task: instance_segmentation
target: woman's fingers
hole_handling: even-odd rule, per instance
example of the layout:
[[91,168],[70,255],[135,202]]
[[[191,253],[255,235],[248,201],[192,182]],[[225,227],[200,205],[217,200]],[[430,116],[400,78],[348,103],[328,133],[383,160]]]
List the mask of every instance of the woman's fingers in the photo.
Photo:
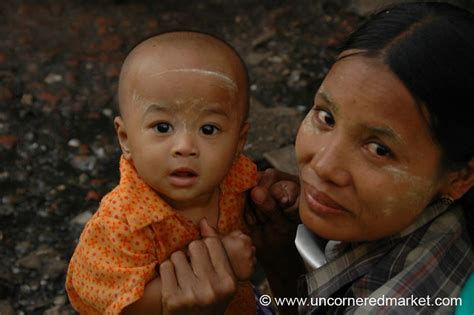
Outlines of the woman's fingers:
[[256,186],[251,190],[249,194],[251,201],[246,207],[244,213],[244,219],[248,227],[252,229],[259,228],[263,225],[276,210],[277,206],[274,200],[270,196],[270,194],[267,189],[259,186]]
[[286,206],[290,206],[296,203],[299,195],[300,187],[298,182],[290,181],[286,180],[282,180],[277,182],[270,187],[270,193],[273,198],[279,202],[282,207]]
[[256,207],[256,209],[264,213],[265,214],[270,214],[270,213],[275,211],[277,207],[277,204],[271,195],[271,194],[268,188],[260,186],[257,186],[252,189],[250,193],[252,200]]
[[171,260],[167,260],[160,264],[161,289],[162,307],[162,314],[168,315],[177,312],[173,312],[181,307],[181,296],[182,296],[180,288],[179,288],[175,272],[174,266]]
[[261,212],[268,215],[275,211],[279,208],[284,209],[295,204],[298,199],[300,189],[298,176],[296,176],[272,169],[268,169],[262,173],[261,178],[257,186],[252,189],[250,195],[252,200],[256,207],[257,212]]
[[160,275],[162,283],[162,295],[164,296],[168,296],[171,294],[173,294],[178,291],[178,285],[173,264],[170,260],[167,260],[160,264]]
[[220,238],[216,236],[214,237],[209,237],[203,240],[196,240],[190,243],[188,247],[189,253],[189,261],[183,251],[174,252],[169,259],[160,265],[160,273],[162,281],[162,301],[164,314],[188,314],[191,309],[193,314],[222,314],[226,308],[236,290],[237,286],[236,280]]
[[202,240],[194,241],[189,245],[191,264],[197,279],[196,283],[192,288],[198,306],[207,308],[209,307],[219,312],[211,312],[211,314],[221,314],[237,289],[237,285],[233,271],[221,240],[219,237],[209,237]]
[[253,204],[246,209],[244,218],[248,226],[253,229],[261,226],[271,219],[275,224],[286,223],[283,221],[288,220],[298,223],[299,217],[297,207],[300,189],[298,177],[296,176],[273,169],[266,169],[260,176],[258,186],[254,187],[250,192],[250,198]]
[[176,251],[171,255],[170,259],[173,264],[175,270],[176,278],[179,288],[183,291],[190,287],[195,281],[196,277],[194,273],[186,256],[183,251]]
[[274,184],[277,182],[282,181],[296,182],[298,184],[299,180],[298,176],[297,176],[287,173],[271,168],[268,168],[270,169],[266,169],[261,175],[261,178],[259,179],[258,186],[264,187],[268,189]]
[[215,272],[212,266],[211,259],[209,255],[208,249],[203,240],[197,240],[190,243],[188,247],[191,262],[191,266],[194,273],[199,280],[201,280],[213,275]]
[[204,239],[204,243],[206,244],[212,265],[215,271],[219,277],[227,276],[228,275],[233,277],[233,272],[229,262],[229,260],[221,240],[216,237],[213,237]]

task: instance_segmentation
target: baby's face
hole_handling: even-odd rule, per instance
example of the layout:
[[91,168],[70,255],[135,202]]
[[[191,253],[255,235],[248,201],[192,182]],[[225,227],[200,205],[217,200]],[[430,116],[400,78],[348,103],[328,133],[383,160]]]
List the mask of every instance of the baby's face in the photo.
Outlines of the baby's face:
[[151,68],[142,72],[137,76],[131,75],[124,84],[128,84],[128,91],[122,99],[122,123],[125,128],[129,152],[124,151],[125,158],[132,160],[140,176],[169,203],[176,208],[182,205],[205,200],[214,193],[236,159],[245,143],[248,126],[243,123],[244,109],[237,85],[234,79],[225,74],[196,67],[188,68],[167,69],[156,71]]

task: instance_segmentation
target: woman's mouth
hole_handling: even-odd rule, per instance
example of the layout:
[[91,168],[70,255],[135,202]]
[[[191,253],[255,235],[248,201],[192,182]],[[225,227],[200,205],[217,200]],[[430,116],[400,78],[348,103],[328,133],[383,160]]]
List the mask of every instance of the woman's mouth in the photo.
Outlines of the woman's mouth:
[[183,167],[184,168],[178,168],[172,171],[169,176],[170,182],[173,186],[180,187],[187,187],[191,186],[195,184],[198,178],[198,174],[193,170],[192,169]]
[[303,181],[303,195],[310,210],[319,215],[336,215],[347,214],[348,210],[343,207],[327,195],[321,192],[314,187]]

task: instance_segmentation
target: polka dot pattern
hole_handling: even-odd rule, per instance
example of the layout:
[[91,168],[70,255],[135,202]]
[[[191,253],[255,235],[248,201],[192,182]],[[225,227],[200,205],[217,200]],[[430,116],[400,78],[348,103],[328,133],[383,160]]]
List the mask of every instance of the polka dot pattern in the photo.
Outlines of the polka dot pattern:
[[[121,178],[119,185],[102,199],[99,209],[85,226],[68,268],[66,287],[69,298],[75,309],[82,314],[119,314],[124,307],[141,298],[146,284],[157,276],[156,267],[175,251],[183,249],[192,241],[200,238],[198,227],[190,220],[177,213],[152,190],[138,175],[133,165],[122,157],[120,163]],[[257,177],[256,166],[252,161],[242,155],[221,184],[220,190],[218,230],[222,234],[227,234],[237,229],[245,230],[243,219],[243,212],[245,201],[245,191],[256,185]],[[242,282],[237,292],[225,314],[255,314],[256,310],[255,300],[250,283]]]

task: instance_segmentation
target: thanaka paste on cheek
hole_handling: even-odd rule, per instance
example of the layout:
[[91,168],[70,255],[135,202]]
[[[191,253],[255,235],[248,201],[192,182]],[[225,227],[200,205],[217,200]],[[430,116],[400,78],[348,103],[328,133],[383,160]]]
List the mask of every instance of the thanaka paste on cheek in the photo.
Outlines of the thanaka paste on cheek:
[[321,131],[312,121],[314,113],[314,110],[311,110],[306,116],[302,123],[300,128],[301,128],[304,133],[312,135],[317,135],[321,133]]
[[397,197],[391,196],[386,197],[387,202],[382,212],[388,215],[393,214],[393,207],[397,202],[397,200],[407,200],[407,206],[411,208],[413,212],[417,212],[421,211],[420,207],[426,206],[425,203],[428,203],[436,190],[435,181],[415,175],[409,173],[401,168],[390,165],[383,167],[383,169],[391,174],[394,181],[398,186],[403,188],[404,192],[403,195]]

